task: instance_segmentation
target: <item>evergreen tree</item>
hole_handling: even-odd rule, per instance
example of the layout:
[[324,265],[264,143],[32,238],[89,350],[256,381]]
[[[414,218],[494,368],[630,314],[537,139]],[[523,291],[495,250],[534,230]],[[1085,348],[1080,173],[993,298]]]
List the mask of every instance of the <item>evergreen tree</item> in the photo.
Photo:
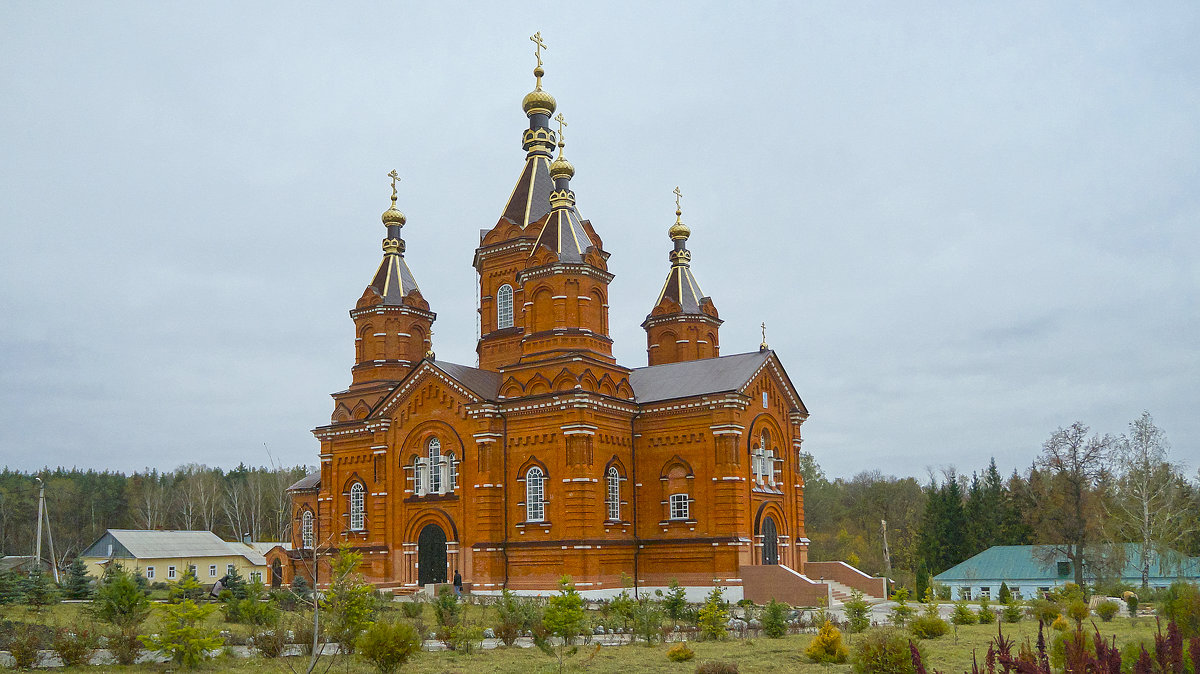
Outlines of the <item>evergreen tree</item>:
[[59,602],[59,593],[56,585],[49,575],[45,574],[39,567],[30,573],[24,589],[24,602],[32,606],[43,606]]
[[915,576],[915,589],[917,598],[924,598],[928,589],[930,588],[930,578],[927,565],[924,559],[919,561]]
[[925,561],[928,570],[937,574],[966,559],[964,544],[966,522],[963,507],[962,493],[954,473],[949,473],[945,482],[940,486],[934,481],[927,490],[926,508],[918,533],[919,558]]
[[24,577],[17,573],[12,571],[0,573],[0,605],[16,603],[20,602],[23,598],[25,581]]
[[64,592],[65,598],[75,600],[85,600],[90,598],[92,593],[92,581],[87,573],[86,566],[81,558],[76,557],[67,569],[67,576],[64,585]]

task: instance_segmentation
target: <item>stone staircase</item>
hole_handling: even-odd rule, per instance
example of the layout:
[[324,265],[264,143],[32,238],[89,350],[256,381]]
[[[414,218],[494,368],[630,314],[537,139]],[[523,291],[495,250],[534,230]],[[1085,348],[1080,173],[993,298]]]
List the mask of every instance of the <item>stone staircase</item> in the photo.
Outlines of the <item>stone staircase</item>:
[[[823,582],[827,583],[830,587],[830,592],[833,605],[841,605],[852,598],[853,588],[833,580],[825,579]],[[882,597],[879,597],[864,593],[863,597],[869,603],[879,603],[886,600]]]

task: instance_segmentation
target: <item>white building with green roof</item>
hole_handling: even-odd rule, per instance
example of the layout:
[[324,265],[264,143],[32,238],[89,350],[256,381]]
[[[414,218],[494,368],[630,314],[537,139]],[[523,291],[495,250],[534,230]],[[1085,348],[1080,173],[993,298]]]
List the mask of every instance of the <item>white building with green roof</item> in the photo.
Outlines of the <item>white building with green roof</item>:
[[[1046,546],[994,546],[933,577],[934,583],[951,587],[953,598],[968,597],[972,599],[999,597],[1001,583],[1007,584],[1009,590],[1024,598],[1039,596],[1058,586],[1074,582],[1073,567],[1065,555],[1055,555],[1046,560],[1042,552],[1047,550]],[[1179,580],[1200,582],[1200,559],[1173,552],[1162,556],[1150,550],[1150,569],[1149,586],[1154,587],[1166,587]],[[1140,588],[1142,580],[1142,545],[1128,542],[1108,551],[1112,555],[1123,555],[1124,563],[1120,571],[1120,581]],[[1088,583],[1096,583],[1096,575],[1085,566],[1085,578]],[[1118,580],[1115,573],[1105,579]]]

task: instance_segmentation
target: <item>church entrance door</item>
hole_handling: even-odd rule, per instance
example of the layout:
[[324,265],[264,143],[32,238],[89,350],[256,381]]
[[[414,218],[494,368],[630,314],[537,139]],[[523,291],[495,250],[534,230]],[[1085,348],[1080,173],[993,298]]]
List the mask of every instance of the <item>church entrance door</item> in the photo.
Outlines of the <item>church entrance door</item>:
[[779,563],[778,552],[778,538],[776,526],[774,521],[770,516],[766,516],[762,523],[762,532],[763,542],[762,563],[765,565],[776,565]]
[[277,559],[272,562],[271,585],[272,589],[278,589],[282,586],[283,578],[282,565],[280,560]]
[[418,538],[418,585],[423,586],[432,583],[443,583],[447,582],[446,536],[441,527],[435,524],[428,524],[421,531]]

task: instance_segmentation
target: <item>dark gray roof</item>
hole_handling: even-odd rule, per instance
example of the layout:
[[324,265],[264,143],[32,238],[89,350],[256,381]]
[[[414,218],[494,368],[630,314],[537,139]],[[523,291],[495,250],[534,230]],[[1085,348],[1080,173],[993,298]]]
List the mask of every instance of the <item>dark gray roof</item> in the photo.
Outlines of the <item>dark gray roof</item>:
[[503,217],[523,228],[540,219],[550,210],[549,197],[553,187],[549,172],[550,161],[548,156],[539,153],[528,156],[518,181],[503,211]]
[[694,396],[738,390],[749,381],[773,352],[769,350],[633,369],[630,378],[630,383],[635,393],[635,400],[641,404]]
[[581,262],[588,249],[594,246],[582,223],[583,219],[574,207],[563,206],[552,210],[549,214],[538,238],[537,243],[545,246],[556,253],[561,262]]
[[293,491],[314,490],[319,488],[320,484],[320,470],[308,474],[288,487],[286,491]]
[[405,304],[405,298],[414,290],[419,289],[415,280],[402,255],[394,252],[389,252],[384,255],[382,262],[372,280],[370,285],[383,300],[383,305],[396,306]]
[[669,298],[681,307],[682,313],[689,314],[701,314],[700,304],[704,296],[690,268],[687,264],[672,265],[672,267],[655,306],[662,302],[663,298]]
[[445,361],[432,361],[436,367],[484,400],[493,400],[497,398],[501,382],[501,375],[497,372],[488,371]]

